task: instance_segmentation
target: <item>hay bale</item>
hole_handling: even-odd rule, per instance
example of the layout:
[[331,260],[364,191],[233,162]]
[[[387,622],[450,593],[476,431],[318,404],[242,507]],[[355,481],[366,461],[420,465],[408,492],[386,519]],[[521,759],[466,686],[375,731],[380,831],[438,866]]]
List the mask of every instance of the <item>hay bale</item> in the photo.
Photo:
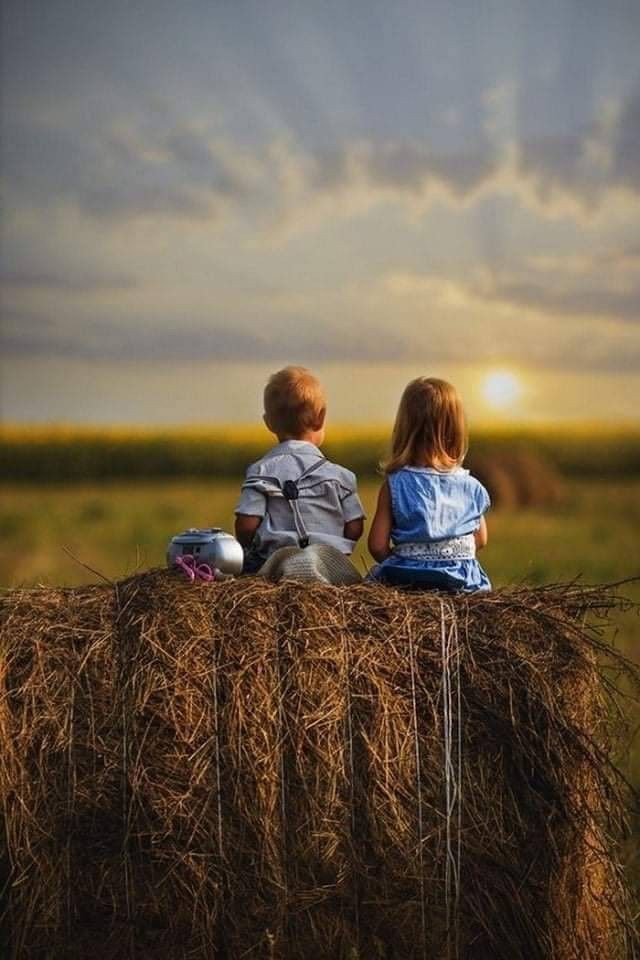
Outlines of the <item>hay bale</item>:
[[517,446],[510,449],[496,450],[489,454],[471,454],[468,459],[469,470],[487,487],[494,506],[511,508],[516,507],[541,507],[552,506],[561,501],[563,494],[562,480],[556,467],[538,453],[526,448]]
[[467,465],[473,474],[485,487],[489,493],[493,507],[506,508],[513,508],[519,506],[519,492],[509,469],[504,465],[499,457],[487,456],[480,454],[469,457]]
[[109,586],[10,592],[2,601],[0,789],[10,872],[6,915],[9,956],[16,958],[191,958],[418,958],[614,960],[631,956],[628,900],[613,842],[623,823],[622,783],[609,762],[612,687],[596,666],[596,655],[616,658],[584,614],[606,613],[616,601],[607,591],[569,585],[453,598],[433,593],[404,593],[374,584],[347,588],[243,580],[195,586],[159,570]]

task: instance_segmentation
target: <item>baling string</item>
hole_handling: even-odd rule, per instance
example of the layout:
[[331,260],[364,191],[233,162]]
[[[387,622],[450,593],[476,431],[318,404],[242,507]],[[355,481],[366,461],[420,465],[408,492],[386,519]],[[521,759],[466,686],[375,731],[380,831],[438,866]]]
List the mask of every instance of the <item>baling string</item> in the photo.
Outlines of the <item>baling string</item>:
[[419,868],[420,894],[421,924],[423,957],[427,960],[427,942],[423,852],[424,835],[422,793],[421,764],[416,688],[416,671],[415,652],[411,627],[409,627],[409,653],[411,673],[411,683],[416,771],[417,799],[418,852]]
[[125,896],[125,907],[129,933],[128,944],[128,954],[132,958],[135,954],[132,919],[135,915],[133,875],[131,860],[131,829],[133,812],[132,807],[133,802],[130,779],[130,753],[132,740],[130,722],[131,718],[134,714],[134,705],[130,699],[130,676],[129,667],[132,657],[126,631],[122,622],[129,602],[123,604],[119,585],[115,583],[114,588],[115,616],[115,638],[117,642],[118,682],[119,704],[122,724],[121,775],[122,790],[121,795],[121,812],[123,831],[121,855]]
[[219,708],[219,694],[218,690],[219,678],[219,652],[215,647],[213,660],[214,668],[213,688],[214,710],[214,720],[216,783],[216,793],[218,848],[221,876],[223,871],[224,856],[223,839],[222,793],[220,727]]
[[282,846],[282,883],[286,918],[289,908],[288,873],[287,811],[286,806],[286,778],[285,755],[285,727],[283,697],[283,683],[280,644],[280,638],[276,633],[275,640],[275,658],[278,710],[278,738],[280,785],[281,830]]
[[[342,633],[344,668],[345,696],[346,734],[349,773],[351,820],[350,825],[352,842],[355,856],[355,845],[357,834],[355,799],[355,769],[353,743],[353,732],[352,703],[350,685],[351,671],[348,638],[348,633],[344,629]],[[354,920],[356,936],[356,949],[360,949],[359,887],[358,882],[357,869],[354,869],[354,885],[353,898]],[[343,623],[345,622],[344,605],[343,606]]]
[[[445,796],[445,874],[444,893],[448,960],[452,957],[452,945],[455,957],[459,957],[459,905],[460,897],[462,806],[462,740],[460,666],[460,650],[455,610],[450,606],[451,621],[447,625],[446,602],[441,597],[441,632],[443,731],[443,757]],[[452,679],[452,662],[456,689],[454,695]],[[458,728],[454,731],[454,714]],[[456,935],[452,944],[452,929]],[[454,821],[457,835],[454,840]]]
[[223,833],[222,790],[221,754],[220,717],[219,672],[220,653],[219,644],[214,641],[213,660],[214,671],[213,682],[215,769],[216,813],[217,821],[217,841],[219,865],[220,885],[219,889],[220,905],[218,912],[218,924],[220,943],[224,943],[224,930],[226,907],[226,900],[225,869]]
[[455,955],[457,959],[460,954],[460,913],[462,842],[462,810],[463,788],[463,750],[461,675],[460,644],[457,621],[454,610],[452,627],[455,631],[456,665],[456,682],[457,720],[457,771],[458,775],[457,782],[457,839],[456,854],[457,864],[456,875],[457,881],[456,886],[454,906],[455,936]]

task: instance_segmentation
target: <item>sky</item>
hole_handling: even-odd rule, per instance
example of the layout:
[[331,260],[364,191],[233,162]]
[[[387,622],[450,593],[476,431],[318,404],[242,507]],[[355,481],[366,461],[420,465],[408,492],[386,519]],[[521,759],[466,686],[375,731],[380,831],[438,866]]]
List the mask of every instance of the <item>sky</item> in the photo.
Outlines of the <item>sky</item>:
[[290,362],[312,367],[328,386],[330,415],[336,421],[377,422],[392,418],[402,386],[415,375],[443,376],[459,386],[472,420],[639,420],[640,406],[640,6],[637,0],[457,0],[338,0],[109,0],[3,0],[0,169],[2,198],[0,414],[11,422],[171,423],[255,420],[261,413],[261,391],[269,373]]

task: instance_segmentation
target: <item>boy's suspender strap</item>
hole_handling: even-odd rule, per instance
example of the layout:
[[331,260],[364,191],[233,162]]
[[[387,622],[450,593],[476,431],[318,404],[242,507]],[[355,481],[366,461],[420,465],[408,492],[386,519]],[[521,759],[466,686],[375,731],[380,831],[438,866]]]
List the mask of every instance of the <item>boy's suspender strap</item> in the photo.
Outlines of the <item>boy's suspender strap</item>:
[[294,498],[288,498],[285,492],[285,497],[288,501],[292,511],[294,523],[298,537],[298,546],[302,548],[306,547],[309,542],[309,538],[300,509],[297,496]]
[[[321,456],[296,479],[282,482],[277,478],[257,477],[246,480],[244,485],[260,491],[267,497],[272,496],[281,496],[288,501],[291,508],[299,546],[304,548],[309,542],[309,535],[304,522],[298,501],[300,496],[299,484],[318,469],[323,463],[327,462],[327,457]],[[332,479],[328,482],[336,483],[336,480]]]
[[321,457],[301,474],[297,481],[289,480],[285,481],[282,485],[282,492],[284,497],[288,502],[292,511],[295,526],[298,537],[298,546],[303,548],[309,545],[309,536],[302,515],[298,501],[299,497],[299,490],[298,483],[311,474],[321,466],[326,461],[326,457]]

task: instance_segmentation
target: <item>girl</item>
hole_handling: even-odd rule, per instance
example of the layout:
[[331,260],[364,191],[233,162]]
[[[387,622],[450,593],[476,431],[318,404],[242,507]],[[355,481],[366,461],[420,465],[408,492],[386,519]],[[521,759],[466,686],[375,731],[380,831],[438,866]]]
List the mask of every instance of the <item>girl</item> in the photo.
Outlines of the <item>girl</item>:
[[414,585],[453,591],[490,590],[492,585],[474,556],[487,542],[487,529],[484,514],[490,505],[489,496],[483,485],[460,466],[467,452],[467,432],[461,401],[454,387],[443,380],[421,377],[410,382],[403,393],[393,429],[390,458],[384,467],[387,476],[380,490],[377,507],[368,539],[369,550],[378,563],[370,577],[395,585]]

